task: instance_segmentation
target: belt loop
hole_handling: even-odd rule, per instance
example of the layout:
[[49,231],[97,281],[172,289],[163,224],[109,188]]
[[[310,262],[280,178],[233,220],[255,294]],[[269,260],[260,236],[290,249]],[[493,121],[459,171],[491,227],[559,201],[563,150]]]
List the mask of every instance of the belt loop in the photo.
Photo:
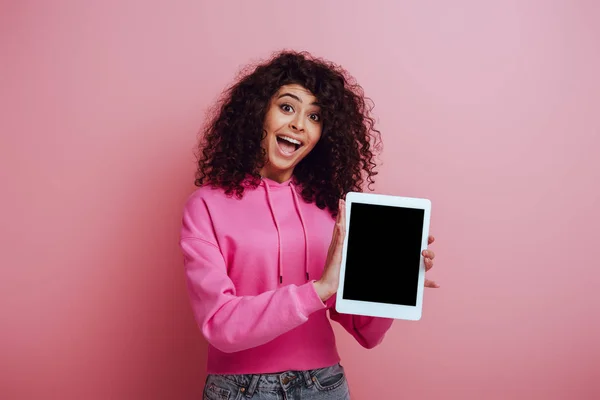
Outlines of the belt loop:
[[248,387],[246,392],[246,396],[250,398],[251,397],[253,396],[257,388],[258,382],[260,378],[260,375],[252,375],[252,378],[250,383]]
[[313,385],[313,381],[310,375],[310,372],[305,370],[306,371],[302,371],[302,373],[304,377],[306,384],[307,387],[311,387]]

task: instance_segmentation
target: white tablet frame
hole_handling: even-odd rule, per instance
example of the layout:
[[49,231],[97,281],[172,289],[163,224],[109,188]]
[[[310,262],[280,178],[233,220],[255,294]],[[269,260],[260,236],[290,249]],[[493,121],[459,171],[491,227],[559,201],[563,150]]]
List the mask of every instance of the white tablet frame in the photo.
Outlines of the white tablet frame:
[[[424,288],[425,272],[424,258],[422,254],[423,250],[427,249],[430,223],[431,203],[430,199],[394,196],[373,193],[349,192],[346,196],[346,233],[343,248],[339,285],[336,297],[336,309],[339,313],[409,320],[419,320],[422,314],[423,292]],[[420,209],[424,210],[423,227],[421,244],[416,306],[410,306],[352,300],[343,298],[347,251],[349,232],[351,228],[350,223],[352,203],[357,203],[381,205]]]

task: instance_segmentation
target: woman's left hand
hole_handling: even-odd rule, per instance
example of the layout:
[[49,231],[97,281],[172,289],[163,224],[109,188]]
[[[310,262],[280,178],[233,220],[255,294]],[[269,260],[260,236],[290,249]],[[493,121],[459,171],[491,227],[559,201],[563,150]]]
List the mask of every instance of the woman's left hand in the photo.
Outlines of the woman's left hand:
[[[426,271],[429,271],[433,266],[433,260],[435,257],[435,253],[431,250],[427,249],[422,252],[422,254],[424,257],[424,262]],[[439,288],[440,285],[433,281],[428,279],[425,279],[424,287]],[[428,245],[430,245],[434,242],[435,238],[430,235],[428,238]]]

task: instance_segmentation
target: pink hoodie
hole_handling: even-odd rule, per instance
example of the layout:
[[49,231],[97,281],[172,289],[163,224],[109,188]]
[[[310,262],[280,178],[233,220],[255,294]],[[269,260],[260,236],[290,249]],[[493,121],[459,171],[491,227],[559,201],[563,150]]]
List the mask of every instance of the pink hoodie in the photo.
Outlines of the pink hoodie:
[[180,243],[184,256],[185,271],[193,312],[203,334],[209,343],[207,372],[223,374],[271,373],[289,370],[305,370],[333,365],[340,360],[336,347],[334,333],[327,315],[327,309],[332,320],[339,322],[364,347],[371,348],[380,343],[394,320],[339,314],[334,310],[335,295],[324,305],[314,289],[313,281],[320,278],[331,239],[334,221],[329,212],[302,200],[291,180],[281,184],[264,178],[257,189],[247,188],[242,199],[226,196],[223,190],[205,186],[197,189],[189,198],[184,209]]

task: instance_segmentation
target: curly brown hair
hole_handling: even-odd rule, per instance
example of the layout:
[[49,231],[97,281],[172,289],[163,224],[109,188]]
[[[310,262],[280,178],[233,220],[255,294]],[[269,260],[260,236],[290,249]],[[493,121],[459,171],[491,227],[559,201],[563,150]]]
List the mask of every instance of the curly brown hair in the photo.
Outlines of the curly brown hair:
[[381,144],[380,132],[374,128],[375,122],[371,114],[373,108],[372,101],[364,96],[364,91],[343,68],[333,63],[313,56],[306,52],[286,51],[276,53],[267,61],[241,72],[236,82],[222,93],[221,97],[213,109],[199,144],[198,163],[195,185],[200,186],[208,184],[225,190],[226,194],[242,198],[245,187],[258,187],[261,178],[259,172],[266,160],[266,154],[261,144],[264,137],[263,125],[269,102],[282,85],[297,84],[309,90],[317,99],[321,108],[322,126],[321,138],[313,149],[295,168],[293,178],[301,189],[300,194],[305,201],[314,202],[321,209],[328,208],[333,215],[337,215],[338,199],[350,191],[362,191],[365,180],[370,188],[376,174],[375,152]]

